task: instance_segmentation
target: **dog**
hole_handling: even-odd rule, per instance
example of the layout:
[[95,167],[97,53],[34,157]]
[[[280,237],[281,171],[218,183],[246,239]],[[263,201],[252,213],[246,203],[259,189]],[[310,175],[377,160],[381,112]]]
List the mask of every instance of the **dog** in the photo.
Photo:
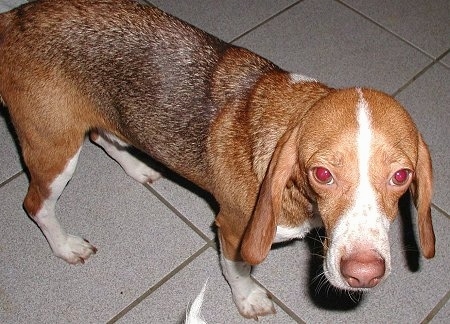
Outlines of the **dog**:
[[323,226],[327,234],[324,240],[324,274],[330,283],[339,289],[361,291],[375,287],[388,276],[391,268],[388,229],[398,212],[398,200],[405,192],[410,191],[418,211],[418,230],[423,256],[431,259],[435,253],[435,242],[430,209],[432,193],[432,166],[428,148],[408,113],[396,100],[384,93],[366,88],[335,89],[308,77],[285,71],[273,63],[245,49],[224,42],[156,8],[125,0],[43,0],[24,5],[0,16],[0,95],[17,133],[30,181],[24,204],[25,210],[41,229],[55,255],[72,264],[82,263],[97,251],[92,244],[63,230],[55,215],[55,203],[72,176],[86,134],[120,164],[127,173],[141,183],[153,182],[160,177],[159,173],[128,152],[128,147],[135,147],[212,194],[220,206],[216,221],[220,246],[220,263],[239,311],[244,317],[255,318],[276,312],[266,291],[255,283],[250,275],[251,267],[260,263],[266,258],[273,243],[302,238],[312,229]]

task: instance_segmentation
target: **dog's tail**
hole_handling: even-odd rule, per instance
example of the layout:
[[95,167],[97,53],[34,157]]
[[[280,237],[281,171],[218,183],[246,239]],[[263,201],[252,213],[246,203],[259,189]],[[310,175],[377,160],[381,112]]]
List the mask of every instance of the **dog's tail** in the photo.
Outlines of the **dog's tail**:
[[208,280],[207,280],[204,285],[201,291],[187,310],[185,324],[206,324],[206,322],[202,319],[201,312],[201,308],[203,301],[206,288]]

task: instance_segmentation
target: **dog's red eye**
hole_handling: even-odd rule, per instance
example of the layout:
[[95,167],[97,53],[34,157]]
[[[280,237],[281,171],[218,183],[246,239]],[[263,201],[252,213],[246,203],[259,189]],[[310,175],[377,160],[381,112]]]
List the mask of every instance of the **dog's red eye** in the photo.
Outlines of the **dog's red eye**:
[[319,183],[323,184],[327,184],[329,185],[333,183],[333,177],[330,171],[327,169],[323,167],[318,167],[314,169],[313,173],[314,177]]
[[409,180],[409,176],[411,172],[410,170],[406,169],[402,169],[395,172],[390,181],[392,185],[396,185],[399,186],[404,184]]

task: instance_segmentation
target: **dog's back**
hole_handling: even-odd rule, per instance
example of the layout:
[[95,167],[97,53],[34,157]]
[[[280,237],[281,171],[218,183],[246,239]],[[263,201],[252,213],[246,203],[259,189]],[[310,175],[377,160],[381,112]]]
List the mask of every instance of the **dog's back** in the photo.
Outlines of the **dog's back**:
[[[0,94],[18,92],[26,88],[28,93],[42,92],[40,96],[52,100],[53,89],[46,89],[47,81],[36,89],[36,80],[59,80],[64,93],[70,94],[63,102],[78,102],[71,107],[76,115],[89,116],[90,120],[86,120],[86,131],[95,127],[119,131],[115,135],[128,141],[170,167],[179,171],[192,180],[196,176],[182,172],[186,163],[196,166],[201,175],[207,166],[205,162],[206,137],[219,108],[225,106],[225,102],[216,102],[229,96],[235,100],[245,93],[266,70],[276,68],[273,64],[245,50],[228,44],[155,8],[141,5],[133,1],[114,1],[64,0],[60,1],[41,1],[23,6],[1,17],[0,42]],[[5,90],[10,79],[17,79],[16,89]],[[25,70],[21,72],[21,66],[34,65]],[[9,50],[10,46],[17,46],[18,50]],[[92,119],[98,124],[92,125]]]
[[[21,24],[13,32],[5,34],[2,27],[3,46],[13,46],[33,48],[22,56],[14,51],[5,51],[0,48],[0,75],[4,75],[7,68],[11,69],[10,73],[20,73],[20,67],[27,64],[34,64],[34,73],[45,74],[46,79],[63,75],[66,83],[71,81],[70,87],[75,87],[79,94],[92,103],[91,108],[101,110],[101,115],[110,117],[106,122],[114,124],[124,136],[134,140],[134,144],[166,162],[169,157],[162,156],[158,144],[165,146],[163,152],[168,152],[166,139],[171,137],[172,153],[170,160],[179,155],[186,159],[187,153],[197,160],[200,153],[195,150],[205,147],[199,143],[195,146],[180,142],[201,141],[205,139],[205,131],[215,112],[205,89],[209,85],[202,82],[209,78],[224,46],[220,41],[212,42],[212,37],[186,26],[172,26],[178,33],[173,33],[161,20],[165,14],[154,8],[144,7],[132,2],[117,2],[113,11],[108,2],[89,1],[89,5],[79,7],[80,1],[46,1],[34,5],[48,8],[29,14],[31,7],[20,8],[5,17],[12,24]],[[206,61],[195,54],[205,50],[206,45],[211,54]],[[26,77],[22,75],[18,81],[32,86],[33,76]],[[1,77],[0,90],[5,87],[5,79]],[[189,148],[194,152],[179,152],[184,148]],[[183,31],[189,33],[190,37],[183,37]],[[52,37],[42,36],[43,31]],[[179,107],[173,107],[173,103],[178,103]],[[25,55],[33,55],[32,60]],[[174,118],[173,114],[179,114],[178,118]],[[144,16],[140,11],[147,11]],[[192,75],[200,76],[192,79]],[[169,118],[171,122],[163,121]],[[153,115],[159,116],[156,120]]]

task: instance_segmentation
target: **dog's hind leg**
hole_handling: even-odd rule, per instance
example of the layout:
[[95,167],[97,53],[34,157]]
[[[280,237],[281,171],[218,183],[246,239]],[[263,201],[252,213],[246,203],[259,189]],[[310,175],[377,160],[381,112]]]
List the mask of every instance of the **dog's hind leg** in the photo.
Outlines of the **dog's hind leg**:
[[63,259],[71,264],[83,263],[91,255],[96,253],[96,248],[87,241],[79,237],[67,234],[61,226],[55,214],[55,209],[56,203],[63,190],[73,175],[81,148],[65,163],[60,173],[50,180],[49,174],[44,175],[37,171],[33,164],[28,163],[31,179],[27,195],[24,201],[24,207],[30,216],[37,224],[44,234],[55,255]]
[[43,146],[31,148],[28,142],[22,141],[22,151],[30,176],[30,182],[27,194],[24,200],[24,207],[28,214],[37,224],[45,236],[55,255],[63,259],[71,264],[83,263],[90,255],[95,254],[96,248],[85,240],[79,237],[67,234],[61,226],[55,214],[56,203],[62,192],[74,173],[79,155],[81,150],[81,144],[76,148],[52,146],[48,141]]
[[93,130],[90,134],[90,139],[95,143],[103,148],[108,155],[116,161],[117,161],[127,174],[140,183],[152,183],[161,177],[160,173],[154,170],[142,161],[129,152],[129,145],[128,145],[112,134],[99,130]]
[[56,202],[74,173],[78,157],[87,131],[92,123],[96,122],[92,114],[88,116],[92,106],[72,88],[62,82],[48,83],[38,83],[31,77],[24,76],[15,82],[0,82],[1,90],[17,133],[23,156],[30,178],[29,188],[24,200],[24,208],[30,217],[39,227],[45,236],[55,255],[72,264],[83,263],[88,257],[96,252],[96,248],[84,239],[67,234],[61,226],[55,215]]

